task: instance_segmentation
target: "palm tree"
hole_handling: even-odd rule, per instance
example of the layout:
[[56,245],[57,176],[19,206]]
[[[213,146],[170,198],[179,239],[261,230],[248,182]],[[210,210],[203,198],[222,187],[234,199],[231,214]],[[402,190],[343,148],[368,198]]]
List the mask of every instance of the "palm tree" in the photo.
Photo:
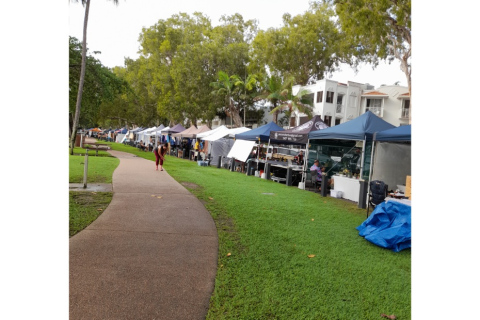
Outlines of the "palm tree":
[[215,90],[211,93],[216,95],[223,96],[225,100],[225,108],[227,112],[237,127],[241,127],[242,123],[239,112],[235,106],[233,98],[234,93],[236,88],[235,85],[235,75],[229,76],[225,71],[219,71],[218,76],[218,80],[210,84]]
[[[292,89],[290,88],[287,95],[286,100],[280,105],[273,109],[272,109],[270,113],[284,111],[287,118],[290,119],[291,116],[294,110],[295,111],[306,114],[310,118],[312,117],[313,109],[313,99],[308,95],[312,92],[306,89],[300,89],[294,96],[292,93]],[[292,127],[292,122],[288,124]]]
[[270,113],[274,115],[273,122],[276,123],[278,122],[278,115],[279,111],[278,106],[286,103],[288,95],[288,87],[291,86],[290,83],[293,83],[293,79],[290,78],[283,82],[281,77],[274,75],[266,78],[262,83],[263,91],[257,98],[262,99],[269,101],[272,105]]
[[[73,155],[73,150],[75,143],[76,133],[78,125],[80,114],[81,104],[85,77],[86,61],[87,44],[86,40],[87,32],[88,18],[89,14],[90,0],[81,0],[83,5],[85,5],[85,12],[83,32],[82,53],[82,59],[80,76],[79,87],[77,95],[76,107],[74,119],[72,128],[71,137],[71,147],[70,154]],[[118,0],[112,0],[116,6],[118,4]],[[79,0],[75,0],[76,3]]]
[[[247,104],[247,100],[250,96],[250,98],[255,95],[256,88],[258,83],[258,76],[255,74],[251,74],[246,77],[245,80],[241,79],[239,76],[235,75],[232,76],[236,90],[240,93],[239,97],[244,101],[244,124],[243,124],[245,127],[246,118]],[[248,96],[247,92],[251,92],[253,91],[254,92],[249,95]]]

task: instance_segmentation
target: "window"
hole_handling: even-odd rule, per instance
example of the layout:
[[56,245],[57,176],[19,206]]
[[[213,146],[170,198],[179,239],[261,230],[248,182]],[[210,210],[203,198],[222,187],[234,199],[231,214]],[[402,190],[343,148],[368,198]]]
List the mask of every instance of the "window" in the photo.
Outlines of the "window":
[[343,95],[339,94],[337,96],[337,105],[342,105],[343,101]]
[[335,125],[337,125],[341,124],[341,118],[336,118],[335,121]]
[[300,124],[298,125],[301,125],[309,121],[308,116],[304,116],[306,117],[300,117]]
[[314,99],[314,93],[310,93],[310,94],[305,95],[305,99],[312,103],[313,103]]
[[319,91],[318,93],[317,91],[317,98],[316,102],[319,103],[323,102],[322,101],[323,95],[323,91]]
[[382,99],[367,99],[366,102],[366,111],[370,111],[375,114],[379,116],[381,116],[381,113]]
[[329,103],[333,103],[334,92],[331,91],[327,91],[326,98],[326,102]]
[[337,95],[336,109],[336,113],[342,113],[342,109],[343,95],[339,95],[341,94]]
[[380,108],[381,106],[381,99],[367,99],[367,108]]
[[409,118],[409,112],[410,100],[405,100],[403,101],[402,112],[402,116],[400,117],[405,118]]
[[325,123],[326,124],[330,127],[331,126],[331,122],[332,118],[331,116],[324,116],[324,120],[323,120]]

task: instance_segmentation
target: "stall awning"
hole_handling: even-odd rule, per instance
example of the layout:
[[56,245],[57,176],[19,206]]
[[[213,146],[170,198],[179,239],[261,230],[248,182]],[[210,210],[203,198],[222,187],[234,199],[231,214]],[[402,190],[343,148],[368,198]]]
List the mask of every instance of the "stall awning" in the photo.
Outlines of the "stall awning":
[[227,158],[234,158],[237,160],[244,162],[246,161],[252,149],[256,142],[255,141],[241,140],[236,140],[232,148],[229,153],[228,152]]

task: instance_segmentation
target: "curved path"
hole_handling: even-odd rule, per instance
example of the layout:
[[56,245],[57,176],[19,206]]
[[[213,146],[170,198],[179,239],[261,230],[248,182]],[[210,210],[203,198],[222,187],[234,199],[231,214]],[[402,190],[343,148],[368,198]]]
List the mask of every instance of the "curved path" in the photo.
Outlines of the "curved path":
[[155,163],[127,153],[116,151],[108,151],[121,161],[113,175],[113,199],[108,207],[95,222],[70,239],[70,320],[83,319],[205,319],[214,285],[217,265],[218,239],[214,221],[202,203],[164,171],[155,171]]

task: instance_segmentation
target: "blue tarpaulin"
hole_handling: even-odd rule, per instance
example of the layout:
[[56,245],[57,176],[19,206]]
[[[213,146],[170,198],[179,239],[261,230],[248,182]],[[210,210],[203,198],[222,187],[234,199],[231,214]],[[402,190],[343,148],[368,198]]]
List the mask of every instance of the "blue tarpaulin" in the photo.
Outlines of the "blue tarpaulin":
[[411,206],[395,201],[388,201],[377,205],[372,213],[361,225],[356,228],[359,232],[359,235],[365,237],[365,239],[381,247],[389,249],[398,252],[404,249],[411,247]]

